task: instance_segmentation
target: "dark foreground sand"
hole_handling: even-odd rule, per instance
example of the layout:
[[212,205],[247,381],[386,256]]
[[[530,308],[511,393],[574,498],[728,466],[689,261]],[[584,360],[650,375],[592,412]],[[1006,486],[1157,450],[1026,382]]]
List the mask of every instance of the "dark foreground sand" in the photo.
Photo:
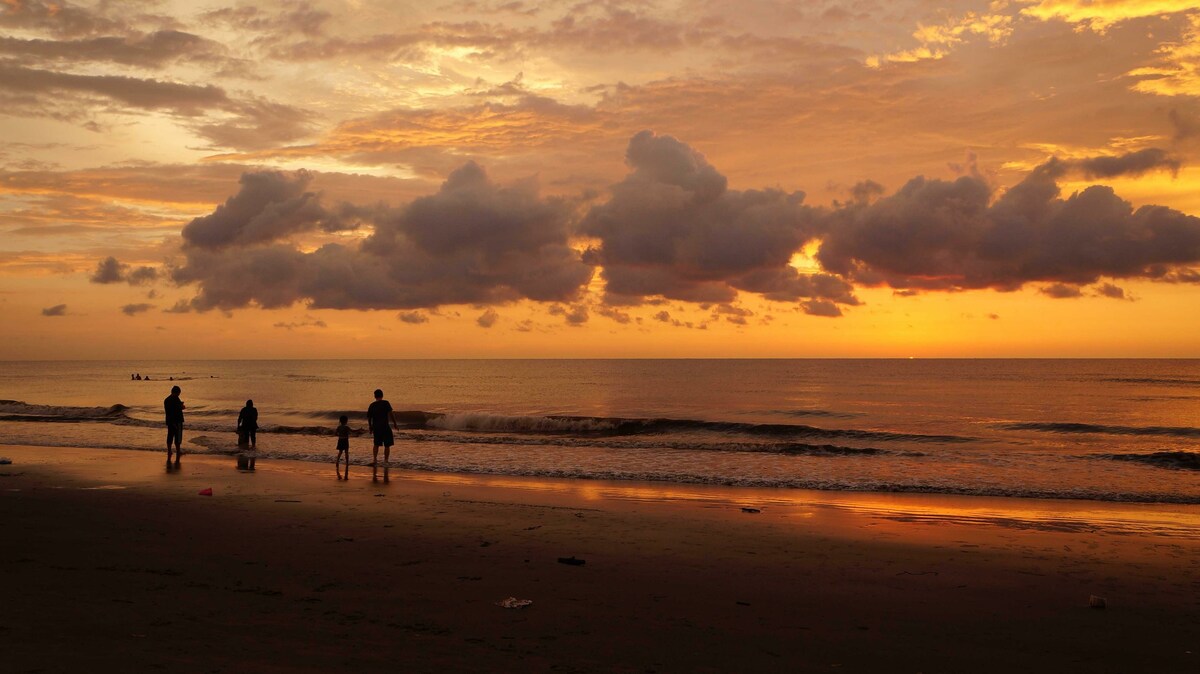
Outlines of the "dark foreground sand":
[[[1089,503],[840,494],[484,477],[392,472],[390,484],[374,483],[361,467],[349,482],[334,481],[331,467],[285,462],[263,463],[255,474],[235,471],[232,459],[186,456],[180,472],[167,474],[160,455],[117,451],[0,447],[15,463],[0,467],[0,670],[5,672],[150,671],[213,672],[369,671],[511,671],[1200,672],[1200,510],[1193,507],[1107,506]],[[510,595],[534,602],[521,610],[495,604]],[[1087,607],[1092,593],[1109,600],[1104,611]],[[586,560],[582,567],[560,564],[569,555]]]

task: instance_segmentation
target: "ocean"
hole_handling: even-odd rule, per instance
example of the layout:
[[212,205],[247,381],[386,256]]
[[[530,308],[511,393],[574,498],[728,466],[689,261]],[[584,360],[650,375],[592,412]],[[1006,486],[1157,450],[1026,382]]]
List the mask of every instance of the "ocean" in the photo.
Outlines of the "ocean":
[[[1200,504],[1200,360],[915,360],[501,360],[119,361],[5,362],[0,368],[0,444],[42,445],[49,453],[62,446],[164,451],[163,399],[177,383],[186,406],[184,454],[234,454],[236,414],[248,398],[259,410],[258,457],[333,463],[335,431],[339,414],[351,416],[353,464],[369,463],[371,446],[364,415],[375,388],[382,388],[401,422],[391,466],[412,470],[855,491],[939,493],[1153,503]],[[151,379],[132,382],[133,372]]]

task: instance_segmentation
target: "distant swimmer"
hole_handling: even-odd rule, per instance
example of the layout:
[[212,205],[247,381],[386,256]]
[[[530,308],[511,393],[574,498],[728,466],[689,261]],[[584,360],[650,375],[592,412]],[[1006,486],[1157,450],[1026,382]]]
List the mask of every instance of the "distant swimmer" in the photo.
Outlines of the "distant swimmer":
[[181,454],[181,447],[184,418],[183,412],[185,405],[179,396],[181,392],[180,386],[172,386],[171,395],[164,399],[165,420],[167,428],[167,463],[171,464],[172,442],[174,442],[175,454],[175,466],[179,465]]
[[[339,425],[336,430],[337,442],[337,457],[335,461],[335,470],[339,479],[348,479],[349,467],[349,439],[351,430],[348,424],[348,415],[341,415],[339,419]],[[341,463],[344,452],[346,464],[344,477],[341,468]]]
[[367,413],[369,429],[373,436],[373,456],[372,467],[376,468],[379,446],[383,445],[385,456],[385,477],[390,455],[390,449],[394,442],[394,436],[389,425],[399,431],[392,407],[388,401],[383,399],[383,391],[377,388],[374,392],[375,401],[369,406]]
[[256,433],[258,426],[258,411],[253,404],[253,400],[247,400],[246,405],[240,412],[237,421],[237,429],[239,437],[239,444],[243,444],[247,441],[252,449],[256,447]]

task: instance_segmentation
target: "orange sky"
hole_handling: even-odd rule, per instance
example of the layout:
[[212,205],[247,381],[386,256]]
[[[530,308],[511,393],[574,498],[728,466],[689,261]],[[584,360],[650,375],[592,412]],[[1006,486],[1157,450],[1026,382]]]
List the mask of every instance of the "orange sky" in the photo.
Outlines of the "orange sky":
[[732,0],[395,3],[353,0],[272,3],[147,1],[75,3],[5,0],[0,5],[0,335],[0,358],[519,357],[1002,357],[1007,356],[1200,357],[1200,217],[1200,0],[1016,0],[1010,1]]

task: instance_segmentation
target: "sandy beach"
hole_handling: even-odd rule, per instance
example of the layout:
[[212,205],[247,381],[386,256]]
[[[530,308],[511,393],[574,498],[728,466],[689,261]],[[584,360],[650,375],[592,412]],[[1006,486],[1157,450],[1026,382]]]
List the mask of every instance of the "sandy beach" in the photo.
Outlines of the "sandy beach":
[[[0,513],[5,541],[0,557],[5,589],[0,615],[4,671],[584,671],[1195,672],[1200,663],[1200,510],[1193,506],[1141,506],[1086,502],[741,489],[670,484],[515,478],[391,471],[389,483],[372,482],[369,469],[355,467],[350,481],[335,481],[332,465],[264,460],[254,473],[236,471],[232,457],[185,456],[180,471],[167,472],[160,453],[4,446],[12,465],[0,466]],[[533,602],[516,610],[497,605],[508,596]],[[1107,609],[1089,608],[1090,595],[1105,597]]]

